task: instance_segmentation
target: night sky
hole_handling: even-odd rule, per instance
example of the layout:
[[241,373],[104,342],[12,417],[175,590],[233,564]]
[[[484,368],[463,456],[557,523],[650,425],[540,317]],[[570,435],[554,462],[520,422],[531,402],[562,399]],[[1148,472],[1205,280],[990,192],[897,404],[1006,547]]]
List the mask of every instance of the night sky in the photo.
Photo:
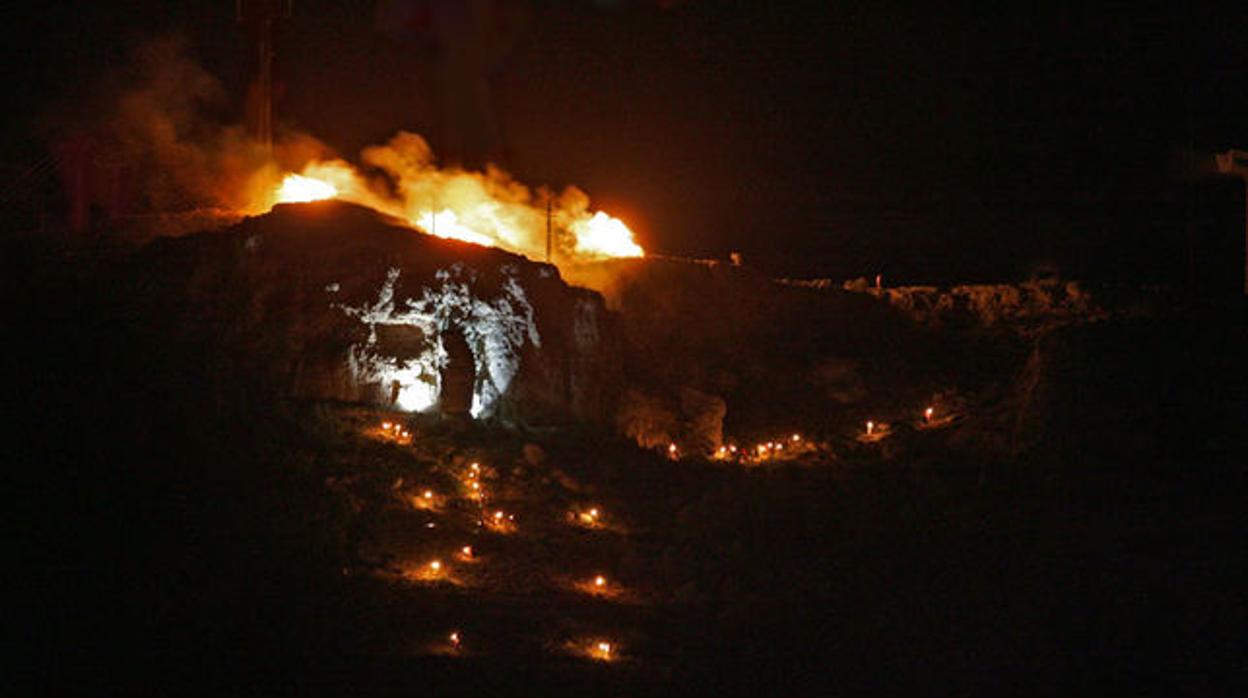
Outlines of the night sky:
[[[982,3],[979,8],[925,3],[923,9],[845,3],[619,2],[297,1],[279,40],[280,121],[324,140],[349,156],[403,128],[425,134],[448,160],[473,165],[493,159],[526,184],[579,185],[602,207],[629,221],[648,250],[668,254],[726,257],[732,249],[771,272],[834,277],[882,272],[896,281],[1012,280],[1051,266],[1073,277],[1175,279],[1193,244],[1192,225],[1210,206],[1234,209],[1234,198],[1194,195],[1190,176],[1202,156],[1231,147],[1248,148],[1248,5],[1158,3],[1154,9],[1089,9],[1086,4]],[[58,100],[72,100],[144,39],[172,30],[187,36],[191,55],[224,82],[229,98],[213,118],[239,121],[252,56],[230,1],[169,3],[142,0],[124,3],[10,3],[3,12],[5,81],[16,103],[4,116],[3,161],[16,164],[35,156],[42,145],[39,118]]]

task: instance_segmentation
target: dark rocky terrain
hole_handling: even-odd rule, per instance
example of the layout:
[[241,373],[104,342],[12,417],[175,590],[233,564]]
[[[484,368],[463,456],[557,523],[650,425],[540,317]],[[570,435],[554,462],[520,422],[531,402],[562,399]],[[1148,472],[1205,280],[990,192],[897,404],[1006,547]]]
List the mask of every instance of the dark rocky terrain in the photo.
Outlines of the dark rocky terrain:
[[[1170,694],[1234,694],[1244,627],[1241,537],[1248,410],[1243,307],[1174,299],[1139,312],[1085,298],[1094,309],[1036,327],[1033,314],[1013,323],[1009,292],[991,321],[924,322],[903,303],[844,288],[781,285],[741,267],[658,260],[616,263],[605,297],[565,284],[551,268],[492,250],[419,236],[354,206],[284,206],[267,216],[108,258],[27,238],[7,238],[3,270],[13,455],[9,462],[18,659],[6,678],[14,693],[657,694],[681,692],[825,694],[883,687],[906,692],[1064,693],[1129,689]],[[487,316],[526,319],[502,344],[466,330],[470,347],[503,363],[515,349],[519,367],[485,420],[468,424],[400,411],[377,376],[349,369],[352,345],[387,359],[415,359],[431,349],[424,319],[391,323],[429,290],[449,302],[437,328]],[[804,446],[747,463],[702,458],[723,443],[745,447],[797,433]],[[866,419],[883,428],[866,439]],[[452,281],[467,290],[439,295]]]

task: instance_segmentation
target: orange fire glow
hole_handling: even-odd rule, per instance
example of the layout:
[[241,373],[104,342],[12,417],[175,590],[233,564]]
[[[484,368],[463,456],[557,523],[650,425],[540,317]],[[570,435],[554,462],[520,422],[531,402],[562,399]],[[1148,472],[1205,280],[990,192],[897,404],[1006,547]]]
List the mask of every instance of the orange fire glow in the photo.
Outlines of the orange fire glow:
[[588,219],[575,222],[570,227],[576,238],[575,251],[587,256],[614,257],[644,257],[644,250],[634,242],[632,231],[621,221],[599,210]]
[[336,187],[325,181],[297,174],[288,174],[282,181],[275,196],[278,203],[289,203],[308,202],[333,198],[338,194]]
[[590,210],[588,196],[572,186],[559,193],[532,190],[513,180],[507,173],[490,166],[483,172],[438,167],[427,143],[418,136],[402,132],[385,145],[365,149],[360,157],[369,174],[340,159],[318,159],[279,179],[260,177],[250,209],[258,214],[278,203],[303,202],[334,198],[371,207],[436,236],[500,248],[536,259],[546,259],[548,244],[554,262],[583,262],[612,258],[641,257],[645,254],[627,223],[602,211]]

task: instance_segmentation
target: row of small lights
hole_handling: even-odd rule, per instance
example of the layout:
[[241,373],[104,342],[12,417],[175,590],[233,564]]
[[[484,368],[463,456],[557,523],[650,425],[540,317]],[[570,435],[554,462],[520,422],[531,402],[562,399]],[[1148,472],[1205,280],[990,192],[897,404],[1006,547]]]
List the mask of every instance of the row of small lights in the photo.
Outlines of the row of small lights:
[[[874,436],[878,428],[884,426],[869,419],[865,424],[865,436]],[[931,425],[935,413],[933,407],[929,406],[924,409],[923,414],[923,425]]]
[[407,440],[411,438],[411,433],[398,423],[382,422],[382,430],[387,436],[396,440]]
[[[601,641],[594,643],[592,648],[589,652],[590,656],[605,661],[609,661],[613,659],[614,646],[609,642]],[[448,640],[450,645],[453,650],[458,651],[462,649],[462,637],[460,631],[453,631],[448,636]]]
[[[470,490],[469,497],[478,501],[484,509],[485,503],[485,493],[480,483],[480,463],[473,462],[466,477]],[[784,451],[784,441],[768,441],[754,446],[755,459],[761,460]],[[514,515],[508,515],[500,509],[493,513],[491,528],[507,532],[514,531]],[[605,640],[594,644],[589,654],[595,658],[606,661],[613,659],[613,645]],[[595,526],[599,524],[600,512],[596,506],[577,514],[576,519],[585,526]],[[408,439],[412,435],[399,425],[383,421],[382,430],[397,439]],[[737,455],[741,450],[734,444],[720,446],[715,455],[717,459],[727,459]],[[607,577],[598,574],[587,587],[592,592],[602,593],[607,591]],[[447,640],[456,651],[462,649],[462,638],[458,630],[450,633]],[[472,546],[466,545],[460,548],[460,556],[467,561],[475,560]],[[443,563],[436,559],[429,563],[429,571],[436,576],[441,576]],[[679,459],[680,453],[676,443],[670,443],[668,449],[668,458]],[[929,406],[923,412],[924,423],[930,423],[934,415],[934,408]],[[872,419],[866,422],[866,436],[874,435],[877,425]],[[425,501],[431,503],[435,496],[432,490],[425,490],[422,494]],[[794,433],[789,438],[790,444],[799,444],[803,440],[800,434]]]
[[[784,440],[761,442],[751,448],[743,450],[734,444],[721,445],[715,452],[713,458],[717,460],[728,460],[737,459],[757,462],[777,457],[785,451],[786,444]],[[866,420],[865,425],[865,436],[874,436],[881,425],[873,420]],[[935,413],[934,407],[929,406],[923,410],[923,425],[931,424]],[[801,434],[794,433],[788,439],[790,451],[803,442]],[[668,449],[668,456],[674,460],[679,459],[679,449],[675,443],[670,443]]]
[[[486,494],[480,482],[481,468],[479,463],[473,462],[464,478],[469,490],[469,497],[479,502],[483,510],[485,506]],[[478,525],[485,525],[498,532],[507,533],[514,532],[515,514],[507,514],[501,510],[496,510],[489,519],[484,517],[478,521]],[[595,644],[589,654],[595,658],[608,661],[613,659],[614,646],[605,640]],[[575,518],[587,526],[595,526],[600,523],[601,511],[596,507],[592,507],[587,510],[577,513]],[[583,586],[591,593],[605,593],[609,591],[607,578],[603,575],[597,575]],[[429,577],[441,577],[445,566],[439,558],[428,563],[426,570]],[[448,642],[455,651],[462,649],[463,641],[460,631],[456,630],[448,634]],[[473,547],[465,544],[459,551],[460,557],[466,561],[475,561]],[[420,494],[425,503],[432,504],[436,496],[433,490],[427,489]],[[389,431],[394,428],[389,422],[383,424],[383,431]],[[404,431],[403,436],[411,436]]]
[[[720,446],[711,457],[715,460],[739,460],[745,462],[756,462],[776,457],[785,451],[786,441],[782,439],[760,443],[750,448],[742,449],[735,444],[725,444]],[[803,438],[800,434],[794,433],[787,440],[790,450],[794,449],[803,442]]]

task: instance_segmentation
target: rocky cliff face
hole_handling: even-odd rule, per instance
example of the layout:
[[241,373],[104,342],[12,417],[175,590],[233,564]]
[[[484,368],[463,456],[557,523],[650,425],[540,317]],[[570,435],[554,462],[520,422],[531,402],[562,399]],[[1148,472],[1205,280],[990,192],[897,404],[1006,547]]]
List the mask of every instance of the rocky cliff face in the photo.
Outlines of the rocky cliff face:
[[840,424],[855,425],[881,400],[910,405],[943,384],[933,385],[929,357],[945,350],[935,333],[915,323],[897,309],[869,297],[839,289],[804,288],[778,283],[749,268],[707,261],[648,258],[610,261],[594,269],[570,269],[570,278],[597,284],[619,316],[627,348],[626,367],[630,390],[623,398],[617,420],[620,430],[644,446],[659,447],[673,442],[683,454],[712,452],[726,431],[731,435],[781,433],[831,429]]
[[[133,257],[117,278],[124,297],[136,302],[129,315],[159,346],[204,366],[217,404],[274,404],[257,398],[350,401],[420,411],[444,407],[513,424],[546,425],[577,421],[611,425],[643,446],[689,454],[711,453],[726,437],[796,431],[852,437],[866,420],[904,423],[932,405],[960,425],[951,431],[951,450],[1007,459],[1040,448],[1091,420],[1055,423],[1052,414],[1074,410],[1088,376],[1068,381],[1067,338],[1101,336],[1104,311],[1076,286],[962,287],[953,290],[905,289],[884,295],[831,286],[774,282],[745,268],[674,260],[622,260],[600,268],[613,311],[598,293],[566,284],[555,268],[497,250],[424,235],[371,210],[338,201],[283,206],[225,229],[155,242]],[[1083,366],[1113,361],[1092,345]],[[1147,404],[1146,395],[1122,404]]]
[[437,408],[451,358],[444,337],[462,337],[471,353],[472,415],[516,422],[606,421],[612,413],[620,379],[615,326],[598,294],[564,284],[555,268],[497,250],[427,236],[363,207],[334,201],[282,206],[223,230],[154,243],[133,262],[156,271],[154,285],[133,289],[143,300],[139,312],[184,341],[212,347],[211,358],[221,376],[240,374],[278,396],[372,403],[420,411]]
[[883,300],[923,325],[936,328],[961,329],[974,327],[992,329],[1004,329],[1028,336],[1038,336],[1056,328],[1101,320],[1110,314],[1079,282],[1050,279],[1036,280],[1013,284],[978,284],[947,287],[927,286],[903,286],[875,288],[865,277],[843,282],[824,279],[783,281],[786,285],[824,290],[837,289],[864,294]]

